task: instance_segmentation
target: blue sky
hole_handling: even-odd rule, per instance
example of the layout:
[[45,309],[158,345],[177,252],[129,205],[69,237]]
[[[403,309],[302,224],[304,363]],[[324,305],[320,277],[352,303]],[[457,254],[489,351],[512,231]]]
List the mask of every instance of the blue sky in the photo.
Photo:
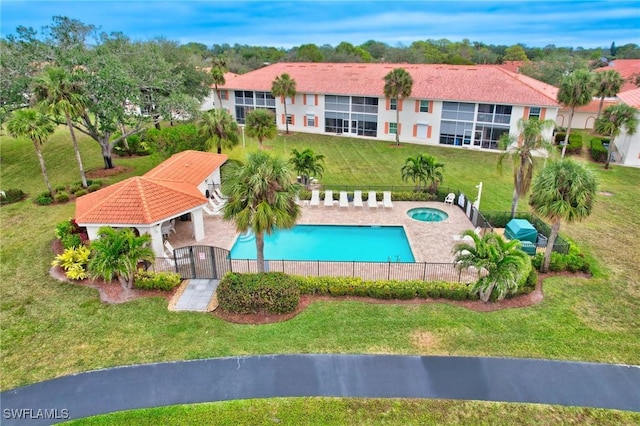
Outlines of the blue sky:
[[453,1],[338,1],[326,2],[304,1],[289,2],[276,0],[239,2],[199,1],[49,1],[3,0],[0,6],[0,33],[4,36],[15,31],[16,26],[22,25],[39,30],[50,23],[53,15],[67,16],[98,27],[105,32],[120,31],[135,40],[145,40],[162,37],[182,43],[199,42],[208,46],[226,43],[282,47],[287,48],[308,43],[338,45],[342,40],[357,45],[371,39],[384,42],[392,46],[407,45],[419,40],[447,38],[452,41],[460,41],[465,38],[490,44],[511,45],[520,42],[532,47],[549,45],[580,47],[609,47],[614,40],[618,46],[628,43],[640,44],[640,1],[477,1],[473,2]]

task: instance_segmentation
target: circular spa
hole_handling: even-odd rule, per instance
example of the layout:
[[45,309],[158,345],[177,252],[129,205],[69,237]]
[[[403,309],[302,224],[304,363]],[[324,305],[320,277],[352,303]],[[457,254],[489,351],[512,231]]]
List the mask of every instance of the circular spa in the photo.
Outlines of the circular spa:
[[446,220],[448,218],[448,214],[441,210],[433,208],[422,207],[418,208],[415,208],[408,210],[407,215],[412,219],[424,222],[438,222]]

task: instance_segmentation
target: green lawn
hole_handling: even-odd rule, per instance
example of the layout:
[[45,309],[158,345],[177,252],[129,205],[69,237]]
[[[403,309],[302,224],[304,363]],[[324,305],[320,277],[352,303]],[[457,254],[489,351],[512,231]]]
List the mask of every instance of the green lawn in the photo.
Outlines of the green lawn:
[[284,426],[313,425],[473,425],[540,425],[563,424],[598,425],[637,425],[640,421],[640,413],[587,408],[563,407],[532,404],[511,404],[471,401],[396,399],[281,398],[264,400],[255,399],[191,405],[183,405],[117,413],[69,422],[72,425],[100,426],[130,424],[155,426],[159,424],[184,425],[280,425]]
[[[636,262],[640,257],[640,185],[640,170],[614,166],[609,172],[594,164],[603,190],[613,195],[599,197],[595,212],[585,223],[562,227],[561,232],[580,245],[595,264],[596,275],[590,279],[558,277],[545,281],[545,301],[534,307],[487,313],[477,313],[443,304],[419,305],[382,305],[353,302],[316,302],[290,322],[258,326],[228,324],[209,314],[169,312],[162,299],[147,299],[119,305],[102,305],[95,290],[56,281],[48,276],[55,224],[74,215],[74,204],[43,207],[34,205],[30,199],[0,208],[2,235],[0,271],[0,387],[4,390],[66,374],[125,364],[220,356],[290,352],[440,354],[532,357],[640,364],[640,279]],[[406,145],[393,149],[388,142],[297,134],[269,142],[272,152],[286,154],[294,147],[309,147],[326,156],[325,183],[362,185],[401,184],[399,169],[407,156],[426,151],[446,164],[444,185],[475,195],[475,184],[484,181],[482,209],[509,210],[512,189],[509,169],[503,176],[496,175],[496,154],[449,148]],[[1,136],[1,189],[20,188],[33,195],[45,190],[32,144]],[[67,134],[62,128],[43,149],[53,185],[80,180]],[[154,165],[150,157],[115,159],[115,163],[133,168],[127,175],[110,178],[110,182],[147,171]],[[102,167],[99,145],[91,140],[80,140],[86,170]],[[561,411],[576,421],[584,417],[584,412]],[[600,416],[613,423],[619,414],[605,411]],[[539,409],[547,416],[559,416],[553,407]],[[239,160],[245,155],[241,147],[229,154]],[[456,407],[469,407],[460,402],[450,402]]]

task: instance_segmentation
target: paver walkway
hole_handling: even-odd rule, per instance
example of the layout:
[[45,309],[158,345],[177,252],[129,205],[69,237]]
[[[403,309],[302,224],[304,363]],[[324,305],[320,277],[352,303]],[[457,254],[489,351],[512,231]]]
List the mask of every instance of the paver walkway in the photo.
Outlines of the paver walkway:
[[177,311],[197,311],[202,312],[206,311],[210,301],[219,283],[219,280],[207,279],[191,279],[176,303],[174,309]]
[[70,419],[117,411],[152,407],[238,399],[306,396],[384,398],[435,398],[553,404],[640,411],[640,367],[636,366],[530,359],[381,355],[271,355],[210,359],[139,365],[101,370],[66,376],[0,393],[4,425],[51,424],[65,419],[41,419],[19,420],[4,413],[34,413],[39,409],[58,410],[54,413],[66,413]]

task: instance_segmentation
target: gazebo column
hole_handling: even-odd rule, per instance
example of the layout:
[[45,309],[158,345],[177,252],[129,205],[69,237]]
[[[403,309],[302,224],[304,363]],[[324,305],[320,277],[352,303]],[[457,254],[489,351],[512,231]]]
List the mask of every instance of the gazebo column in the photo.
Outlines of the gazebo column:
[[164,249],[162,232],[161,231],[161,224],[156,225],[144,228],[138,228],[143,233],[148,233],[151,237],[151,246],[157,257],[165,257]]
[[204,230],[204,220],[203,213],[202,209],[198,209],[191,212],[194,237],[197,242],[203,240],[205,235]]
[[98,231],[100,227],[98,226],[87,225],[86,227],[89,240],[90,241],[94,241],[98,239]]

